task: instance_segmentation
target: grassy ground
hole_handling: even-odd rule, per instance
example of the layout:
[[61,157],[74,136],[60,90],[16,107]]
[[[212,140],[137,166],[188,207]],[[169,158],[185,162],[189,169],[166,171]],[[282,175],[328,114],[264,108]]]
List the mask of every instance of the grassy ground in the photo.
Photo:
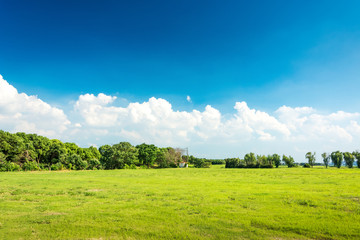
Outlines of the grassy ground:
[[200,239],[204,238],[215,239],[360,239],[360,169],[325,169],[321,168],[307,169],[300,168],[294,169],[226,169],[221,166],[216,166],[209,169],[152,169],[101,171],[39,172],[0,173],[0,239]]

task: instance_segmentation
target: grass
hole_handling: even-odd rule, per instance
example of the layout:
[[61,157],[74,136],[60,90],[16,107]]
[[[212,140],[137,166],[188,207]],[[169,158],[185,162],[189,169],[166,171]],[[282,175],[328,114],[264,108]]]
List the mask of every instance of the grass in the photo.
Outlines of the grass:
[[299,168],[289,169],[285,168],[275,169],[226,169],[221,166],[214,166],[209,169],[149,169],[102,171],[32,172],[0,173],[0,239],[200,239],[204,238],[211,239],[360,239],[360,169],[325,169],[321,168],[307,169]]

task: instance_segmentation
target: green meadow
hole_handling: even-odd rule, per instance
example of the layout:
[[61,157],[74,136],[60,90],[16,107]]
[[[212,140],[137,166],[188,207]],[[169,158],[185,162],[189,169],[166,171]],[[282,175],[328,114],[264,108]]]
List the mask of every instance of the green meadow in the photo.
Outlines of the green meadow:
[[226,169],[222,166],[214,166],[209,169],[145,169],[82,171],[0,172],[0,239],[205,239],[360,239],[360,169],[315,168],[311,169],[297,168],[262,169]]

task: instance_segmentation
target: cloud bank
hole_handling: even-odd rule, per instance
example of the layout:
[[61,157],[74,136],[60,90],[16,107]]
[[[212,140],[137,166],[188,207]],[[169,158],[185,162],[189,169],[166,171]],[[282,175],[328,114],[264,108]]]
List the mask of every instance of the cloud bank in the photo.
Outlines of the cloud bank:
[[35,133],[52,137],[58,137],[67,130],[69,125],[71,124],[63,110],[53,107],[47,103],[44,102],[36,96],[29,96],[24,93],[20,93],[0,75],[0,125],[2,130],[9,130],[15,132],[19,131]]
[[336,150],[351,151],[359,148],[360,132],[360,114],[356,112],[351,113],[341,111],[325,114],[310,107],[295,107],[283,106],[270,113],[251,108],[245,101],[235,103],[233,115],[226,116],[208,104],[203,110],[181,111],[174,110],[172,105],[165,99],[152,97],[144,103],[133,102],[124,107],[116,106],[117,97],[101,93],[97,95],[89,94],[80,95],[73,105],[74,111],[67,113],[43,101],[36,96],[29,96],[24,93],[20,93],[0,76],[0,121],[1,129],[13,132],[22,131],[29,133],[36,133],[50,137],[59,138],[65,141],[72,141],[85,146],[92,144],[97,145],[122,141],[129,141],[135,145],[144,142],[164,146],[188,146],[192,154],[208,157],[229,157],[240,156],[251,151],[264,154],[272,153],[291,154],[299,161],[304,161],[304,154],[308,151],[328,152]]

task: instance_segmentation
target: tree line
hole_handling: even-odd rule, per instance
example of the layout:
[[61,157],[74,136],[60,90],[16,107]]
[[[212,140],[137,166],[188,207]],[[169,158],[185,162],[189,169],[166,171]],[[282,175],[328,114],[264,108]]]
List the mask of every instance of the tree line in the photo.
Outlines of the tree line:
[[209,167],[212,163],[205,159],[193,157],[182,156],[181,151],[172,147],[162,148],[156,146],[152,144],[142,144],[134,146],[127,142],[122,142],[112,145],[104,145],[98,148],[92,146],[88,148],[82,148],[73,143],[64,143],[56,139],[51,139],[35,134],[16,133],[14,134],[0,130],[0,171],[18,171],[23,170],[27,171],[42,170],[84,170],[107,169],[142,168],[148,168],[152,167],[165,168],[178,167],[180,162],[188,162],[194,165],[194,167]]
[[[236,158],[229,158],[225,159],[225,168],[271,168],[275,167],[278,168],[282,163],[290,168],[299,166],[299,164],[295,163],[294,158],[290,156],[283,155],[282,158],[280,155],[276,154],[266,156],[264,155],[256,155],[253,153],[249,153],[244,156],[244,159]],[[353,168],[356,158],[356,163],[358,168],[360,168],[360,151],[346,152],[335,151],[330,154],[324,153],[321,155],[323,159],[324,167],[328,168],[331,162],[334,167],[340,168],[344,164],[349,168]],[[308,168],[313,167],[316,163],[316,153],[309,152],[305,154],[305,157],[308,161],[308,163],[303,164],[303,167]]]
[[[339,168],[344,164],[349,168],[353,168],[356,158],[356,163],[358,168],[360,168],[360,151],[346,152],[335,151],[330,154],[328,153],[323,153],[321,154],[323,161],[324,164],[327,169],[330,164],[330,159],[333,166]],[[308,165],[307,163],[306,167],[313,167],[315,163],[316,159],[315,154],[316,156],[316,153],[308,152],[305,156],[308,160]]]
[[[174,168],[179,167],[179,163],[184,162],[198,168],[206,168],[216,164],[225,164],[225,168],[278,168],[282,163],[290,167],[297,167],[298,165],[291,156],[274,154],[268,156],[251,153],[245,154],[244,159],[234,158],[228,158],[224,160],[218,159],[208,159],[182,155],[180,150],[172,147],[161,148],[151,144],[142,144],[134,146],[127,142],[122,142],[112,145],[104,145],[98,148],[92,146],[88,148],[82,148],[73,143],[64,143],[56,139],[51,139],[35,134],[27,134],[20,132],[14,134],[0,130],[0,171],[18,171],[23,170],[27,171],[42,170],[78,170],[146,168]],[[322,155],[323,161],[326,168],[330,165],[330,159],[333,166],[340,168],[344,162],[347,167],[352,168],[356,160],[357,165],[360,169],[360,153],[357,151],[351,152],[345,152],[335,151],[330,154],[324,153]],[[316,163],[315,153],[309,152],[304,157],[309,160],[303,167],[313,167]]]

